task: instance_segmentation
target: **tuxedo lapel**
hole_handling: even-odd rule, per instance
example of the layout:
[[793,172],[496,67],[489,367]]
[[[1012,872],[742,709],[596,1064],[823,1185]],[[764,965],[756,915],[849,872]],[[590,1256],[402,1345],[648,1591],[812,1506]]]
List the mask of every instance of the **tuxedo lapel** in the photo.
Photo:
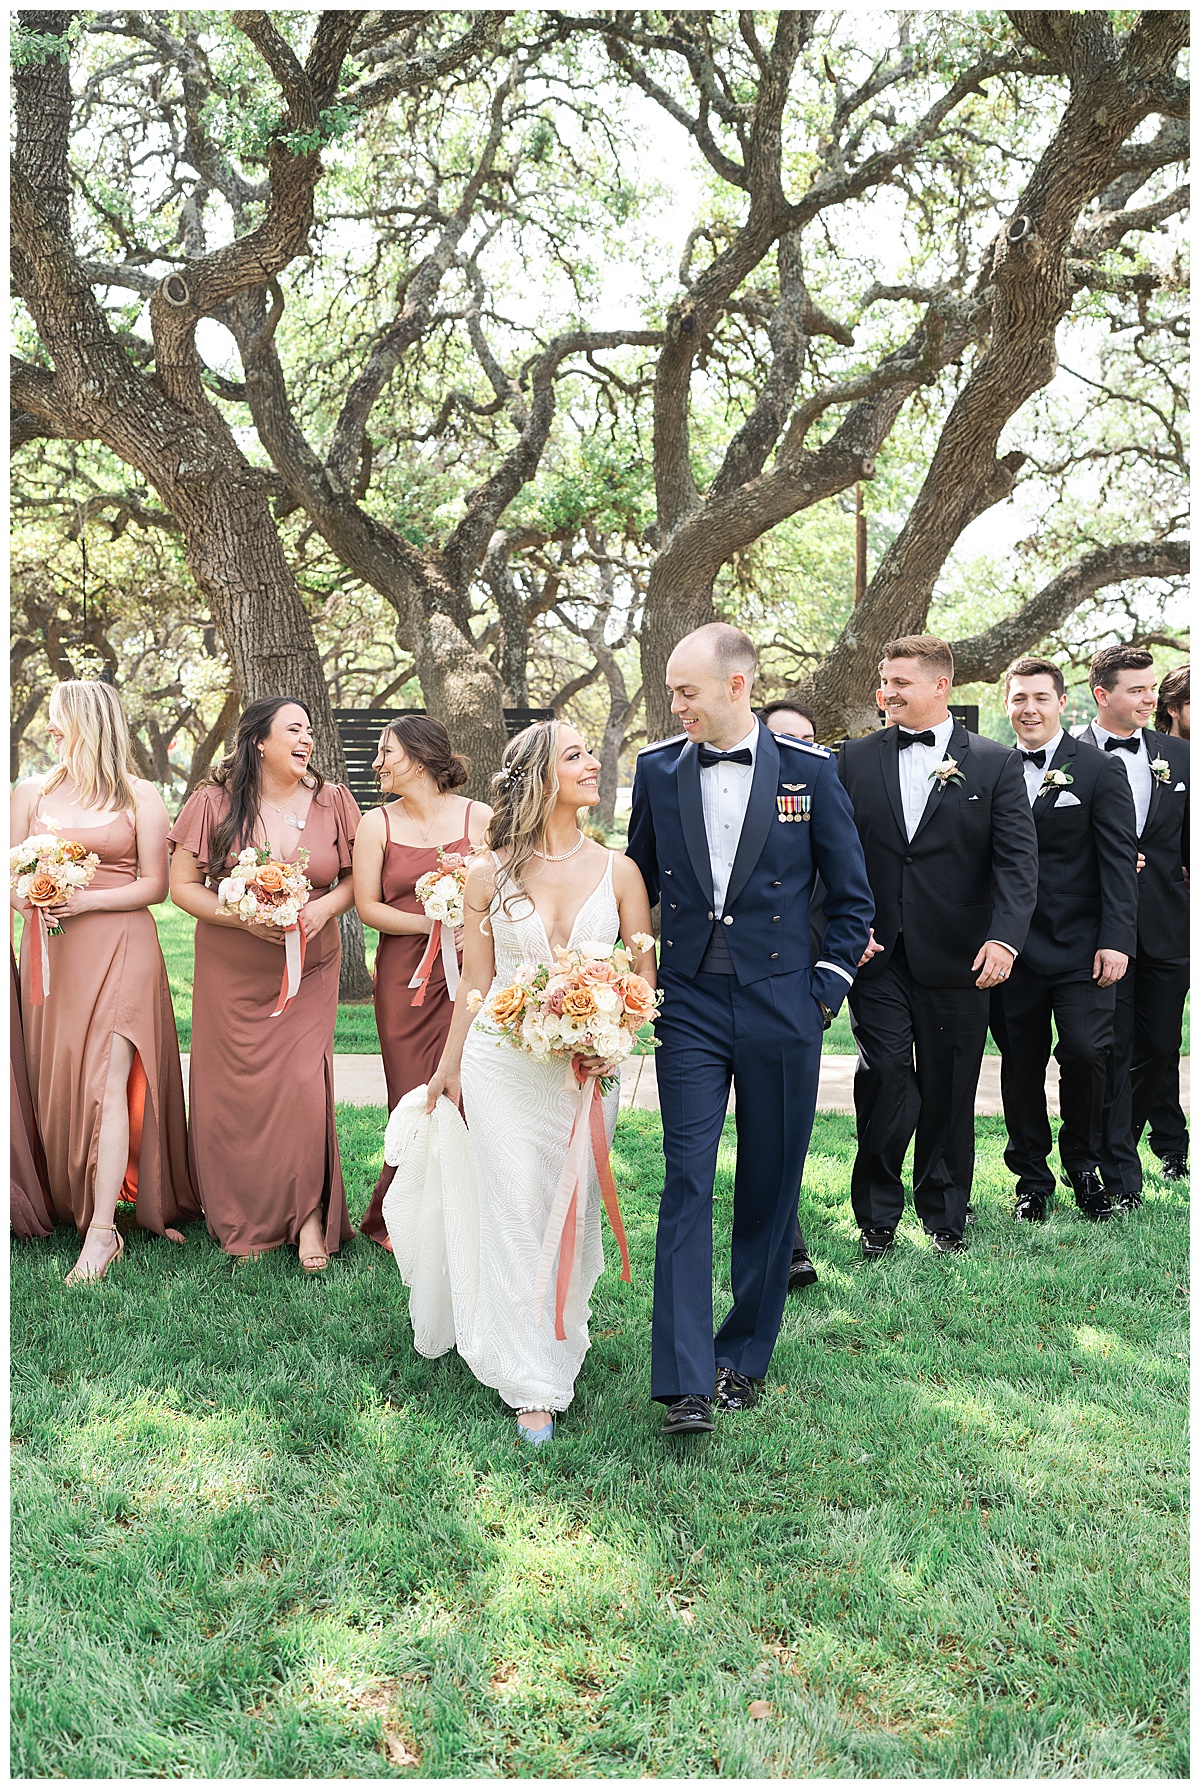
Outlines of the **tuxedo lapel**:
[[[956,721],[944,755],[955,759],[965,777],[968,773],[968,755],[970,747],[970,733]],[[946,797],[946,784],[941,778],[933,778],[933,785],[920,820],[913,836],[914,844]]]
[[[1148,832],[1163,794],[1163,785],[1151,770],[1151,795],[1145,823],[1142,829],[1143,834]],[[1148,760],[1152,762],[1157,758],[1165,756],[1159,744],[1162,736],[1146,728],[1143,733]]]
[[[1079,749],[1079,741],[1064,732],[1052,759],[1045,766],[1045,772],[1055,769],[1069,770]],[[1049,794],[1036,794],[1032,804],[1035,825],[1039,827],[1043,824],[1046,815],[1057,806],[1059,795],[1068,791],[1052,788]]]
[[902,838],[907,841],[907,834],[901,793],[899,769],[899,728],[894,726],[885,729],[882,734],[880,752],[880,770],[890,805]]
[[767,841],[777,809],[776,804],[779,782],[779,752],[773,733],[760,721],[750,795],[725,897],[724,908],[727,913],[740,894]]
[[701,892],[707,904],[711,905],[713,896],[712,872],[702,807],[698,748],[690,741],[680,754],[676,772],[679,812],[687,852]]

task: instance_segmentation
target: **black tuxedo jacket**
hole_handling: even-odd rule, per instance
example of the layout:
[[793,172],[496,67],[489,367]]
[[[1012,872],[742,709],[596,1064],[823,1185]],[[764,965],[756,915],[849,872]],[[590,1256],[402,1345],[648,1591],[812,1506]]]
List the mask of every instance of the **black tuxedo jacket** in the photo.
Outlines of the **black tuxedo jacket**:
[[1116,756],[1091,749],[1081,740],[1064,734],[1045,773],[1057,770],[1072,779],[1068,786],[1046,788],[1031,804],[1038,841],[1038,897],[1022,956],[1025,966],[1040,975],[1090,980],[1096,950],[1102,948],[1136,955],[1138,895],[1136,814],[1128,779]]
[[1024,946],[1037,896],[1037,838],[1018,754],[955,723],[947,751],[962,773],[963,784],[934,784],[913,840],[906,837],[899,774],[899,728],[891,727],[843,743],[838,752],[839,771],[851,800],[875,901],[875,937],[887,947],[859,971],[862,985],[891,962],[891,950],[903,929],[906,957],[916,981],[932,987],[974,986],[973,962],[985,940],[996,939],[1020,951]]
[[[1144,735],[1149,758],[1165,762],[1167,771],[1153,776],[1150,806],[1137,846],[1147,859],[1138,877],[1137,957],[1173,961],[1188,959],[1190,947],[1188,893],[1183,871],[1189,864],[1190,743],[1146,728]],[[1096,747],[1090,727],[1079,739],[1101,757],[1117,759],[1118,753],[1107,753]]]

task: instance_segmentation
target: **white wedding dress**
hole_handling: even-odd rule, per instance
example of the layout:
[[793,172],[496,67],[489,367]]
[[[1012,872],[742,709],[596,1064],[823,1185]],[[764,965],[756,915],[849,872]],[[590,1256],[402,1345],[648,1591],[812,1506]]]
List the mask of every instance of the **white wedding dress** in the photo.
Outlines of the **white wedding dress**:
[[[424,1117],[425,1088],[404,1095],[389,1121],[384,1155],[398,1168],[382,1207],[397,1264],[409,1289],[416,1351],[433,1358],[455,1347],[480,1381],[495,1388],[510,1407],[564,1411],[572,1402],[575,1380],[589,1345],[587,1300],[604,1263],[600,1229],[600,1194],[594,1167],[588,1156],[588,1196],[581,1217],[580,1309],[574,1321],[567,1315],[565,1342],[555,1339],[555,1274],[552,1270],[539,1313],[533,1302],[543,1241],[580,1099],[566,1085],[564,1056],[537,1058],[482,1029],[477,1019],[464,1041],[462,1087],[467,1127],[449,1101],[440,1099],[431,1118]],[[542,921],[526,897],[518,896],[510,918],[496,895],[488,918],[496,953],[493,991],[511,984],[519,965],[553,960]],[[577,913],[568,945],[595,940],[611,947],[620,937],[610,851],[602,879]],[[611,1142],[619,1101],[616,1087],[604,1100],[605,1131]]]

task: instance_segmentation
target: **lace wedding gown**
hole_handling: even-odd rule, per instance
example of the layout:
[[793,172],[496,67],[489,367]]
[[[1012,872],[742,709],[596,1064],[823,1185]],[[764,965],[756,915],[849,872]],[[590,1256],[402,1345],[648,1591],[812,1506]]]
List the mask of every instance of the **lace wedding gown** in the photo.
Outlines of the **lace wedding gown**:
[[[551,1272],[539,1318],[533,1302],[542,1242],[565,1159],[579,1097],[565,1086],[565,1058],[559,1054],[539,1059],[490,1034],[476,1020],[467,1035],[462,1058],[462,1090],[468,1130],[448,1101],[440,1099],[431,1119],[424,1119],[425,1088],[404,1096],[388,1124],[387,1157],[399,1161],[383,1210],[398,1267],[411,1290],[410,1309],[417,1352],[433,1358],[455,1345],[475,1375],[512,1407],[565,1411],[589,1344],[587,1299],[603,1267],[599,1190],[593,1165],[588,1160],[588,1196],[582,1217],[581,1310],[577,1321],[566,1320],[566,1341],[554,1338],[555,1273]],[[527,898],[519,896],[509,917],[496,896],[489,917],[496,959],[492,991],[510,984],[520,964],[553,961],[544,926]],[[620,937],[610,852],[603,875],[576,915],[568,946],[595,940],[609,947]],[[604,1100],[605,1128],[611,1141],[618,1104],[616,1087]]]

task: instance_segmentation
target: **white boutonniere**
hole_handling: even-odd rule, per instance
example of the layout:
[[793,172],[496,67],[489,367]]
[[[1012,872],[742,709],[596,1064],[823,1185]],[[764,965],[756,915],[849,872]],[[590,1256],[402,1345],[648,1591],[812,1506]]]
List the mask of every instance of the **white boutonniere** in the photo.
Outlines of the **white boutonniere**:
[[1160,784],[1167,784],[1171,778],[1171,770],[1169,762],[1165,759],[1160,757],[1151,761],[1150,766],[1153,775]]
[[1037,792],[1038,798],[1050,791],[1067,787],[1073,783],[1073,778],[1069,773],[1060,768],[1046,769],[1042,783]]
[[941,787],[951,784],[965,786],[965,779],[961,772],[957,761],[948,756],[929,773],[931,777],[936,779]]

